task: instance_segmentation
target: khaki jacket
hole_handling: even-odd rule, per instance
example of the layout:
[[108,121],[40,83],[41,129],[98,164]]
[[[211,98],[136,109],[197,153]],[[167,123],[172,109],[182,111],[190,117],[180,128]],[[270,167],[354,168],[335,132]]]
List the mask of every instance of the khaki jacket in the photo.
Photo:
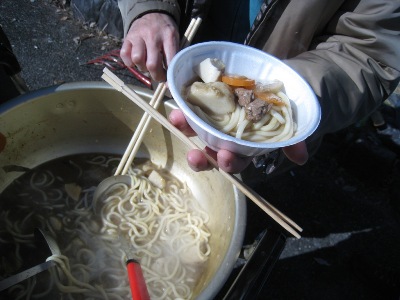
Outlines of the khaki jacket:
[[[273,0],[263,5],[246,40],[247,44],[263,50],[283,60],[294,69],[311,85],[321,104],[322,116],[320,125],[313,137],[320,137],[327,133],[334,132],[369,116],[394,90],[400,81],[400,0]],[[208,1],[142,0],[118,0],[124,23],[125,35],[133,20],[148,12],[164,12],[171,15],[183,29],[187,24],[191,17],[199,16],[206,17]]]

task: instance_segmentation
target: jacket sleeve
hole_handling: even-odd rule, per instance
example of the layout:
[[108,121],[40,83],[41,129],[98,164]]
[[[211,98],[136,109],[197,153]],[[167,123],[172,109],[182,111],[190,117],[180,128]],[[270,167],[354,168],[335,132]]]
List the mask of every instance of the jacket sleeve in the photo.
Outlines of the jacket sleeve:
[[121,12],[123,22],[124,30],[124,36],[126,36],[132,22],[143,15],[147,13],[154,12],[160,12],[168,14],[173,17],[178,25],[180,22],[181,11],[177,0],[118,0],[118,5]]
[[395,89],[400,79],[400,1],[386,0],[373,1],[369,0],[362,0],[358,1],[348,1],[344,3],[353,3],[353,6],[343,5],[326,26],[323,33],[313,40],[310,50],[284,61],[294,69],[310,84],[320,101],[322,113],[321,122],[319,127],[313,137],[319,137],[330,132],[335,132],[369,116]]

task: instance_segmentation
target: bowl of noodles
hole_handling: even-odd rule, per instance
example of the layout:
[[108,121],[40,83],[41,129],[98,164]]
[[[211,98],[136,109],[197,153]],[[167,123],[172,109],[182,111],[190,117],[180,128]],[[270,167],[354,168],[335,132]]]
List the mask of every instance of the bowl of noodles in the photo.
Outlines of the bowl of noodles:
[[265,154],[279,148],[295,144],[304,140],[315,131],[319,123],[321,114],[319,103],[312,89],[300,75],[280,60],[260,50],[244,45],[228,42],[206,42],[190,46],[177,53],[169,65],[167,75],[168,84],[171,94],[179,107],[183,112],[189,124],[207,146],[216,151],[225,149],[244,156],[255,156]]

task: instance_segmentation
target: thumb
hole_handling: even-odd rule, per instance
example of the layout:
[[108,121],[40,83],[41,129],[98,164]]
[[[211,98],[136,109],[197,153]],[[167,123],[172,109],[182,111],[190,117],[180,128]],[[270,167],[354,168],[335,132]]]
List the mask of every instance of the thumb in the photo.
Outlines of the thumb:
[[287,158],[291,161],[299,165],[304,165],[307,161],[309,157],[306,144],[304,141],[303,141],[296,144],[286,147],[283,148],[283,151]]

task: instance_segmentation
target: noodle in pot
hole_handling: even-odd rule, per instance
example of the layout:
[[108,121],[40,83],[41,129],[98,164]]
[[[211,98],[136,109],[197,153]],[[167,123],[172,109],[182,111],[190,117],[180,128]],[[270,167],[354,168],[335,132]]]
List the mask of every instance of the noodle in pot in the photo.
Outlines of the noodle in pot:
[[[2,193],[0,204],[0,248],[9,250],[0,264],[0,278],[5,278],[22,268],[33,246],[33,228],[38,227],[46,230],[57,241],[62,255],[53,255],[47,259],[57,262],[57,267],[29,279],[2,292],[15,299],[46,297],[52,298],[59,292],[66,294],[68,299],[131,299],[125,264],[127,257],[124,247],[125,243],[129,245],[129,251],[141,264],[151,299],[191,299],[192,291],[211,252],[209,243],[210,233],[206,225],[208,221],[208,214],[200,208],[187,186],[167,172],[150,163],[128,169],[132,185],[120,184],[114,185],[103,198],[93,203],[93,194],[98,182],[82,185],[83,179],[95,170],[103,169],[104,174],[111,174],[118,163],[118,159],[104,155],[66,158],[80,185],[81,190],[78,199],[66,192],[66,180],[53,169],[45,165],[22,176]],[[165,180],[165,187],[158,187],[149,180],[148,174],[155,171]]]

